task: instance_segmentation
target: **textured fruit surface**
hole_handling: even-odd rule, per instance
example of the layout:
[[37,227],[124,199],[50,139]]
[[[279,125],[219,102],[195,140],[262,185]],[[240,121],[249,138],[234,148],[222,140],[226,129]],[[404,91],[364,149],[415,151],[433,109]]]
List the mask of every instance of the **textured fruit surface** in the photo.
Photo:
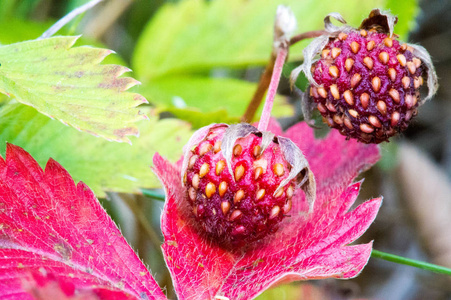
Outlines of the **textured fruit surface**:
[[340,33],[336,38],[331,38],[320,54],[321,58],[312,66],[313,77],[319,86],[311,85],[309,92],[324,120],[330,127],[337,128],[342,134],[366,143],[379,143],[406,129],[412,117],[417,114],[417,107],[420,101],[419,89],[423,82],[423,76],[424,67],[421,60],[413,55],[413,48],[405,44],[401,44],[395,39],[375,30],[353,30]]
[[294,193],[295,183],[295,178],[278,190],[279,185],[290,173],[290,166],[285,159],[280,147],[273,139],[263,153],[260,153],[263,138],[257,134],[250,134],[245,137],[237,139],[233,147],[231,168],[228,167],[221,148],[222,139],[227,127],[221,126],[210,130],[205,139],[198,144],[191,152],[184,181],[189,200],[192,206],[194,215],[200,225],[207,234],[220,244],[228,246],[239,246],[262,238],[277,229],[277,224],[289,213],[292,204],[291,199]]

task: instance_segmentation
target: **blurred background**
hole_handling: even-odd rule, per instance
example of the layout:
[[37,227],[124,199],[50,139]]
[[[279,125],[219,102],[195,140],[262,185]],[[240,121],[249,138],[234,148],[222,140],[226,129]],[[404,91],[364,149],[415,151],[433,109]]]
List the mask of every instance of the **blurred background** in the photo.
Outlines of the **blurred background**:
[[[131,75],[143,83],[135,89],[149,100],[147,111],[156,122],[155,128],[141,135],[154,137],[138,148],[144,154],[123,158],[144,166],[147,173],[154,152],[159,151],[175,161],[181,154],[181,147],[190,135],[189,123],[194,129],[212,122],[237,122],[243,113],[270,56],[274,13],[278,4],[289,4],[298,19],[298,32],[322,29],[323,17],[332,10],[341,13],[351,25],[357,26],[373,7],[389,9],[400,18],[395,30],[402,40],[423,45],[432,56],[439,79],[440,88],[434,99],[423,106],[407,131],[390,142],[381,145],[382,159],[375,167],[360,176],[365,178],[359,201],[383,195],[384,203],[375,222],[359,241],[366,242],[374,240],[374,249],[451,267],[451,14],[451,0],[384,0],[364,1],[346,0],[326,1],[188,0],[184,1],[144,0],[106,0],[62,28],[59,34],[84,35],[77,44],[102,46],[113,50],[118,54],[107,58],[106,62],[120,63],[133,69]],[[263,294],[260,299],[451,299],[451,278],[377,259],[372,257],[361,275],[351,280],[321,280],[278,287]],[[87,184],[111,192],[97,194],[128,240],[151,269],[162,287],[166,285],[168,296],[175,298],[159,247],[162,241],[159,225],[159,216],[164,202],[137,194],[137,188],[116,186],[107,180]],[[36,38],[55,22],[73,9],[87,2],[82,0],[2,0],[0,14],[0,44],[7,44]],[[287,77],[290,71],[302,61],[303,42],[290,49],[290,61],[286,64],[274,112],[286,128],[302,119],[299,100],[290,93]],[[52,156],[73,174],[76,180],[90,181],[73,166],[58,159],[53,144],[37,150],[42,162]],[[143,178],[138,187],[159,188],[155,177]],[[97,173],[107,169],[103,164],[90,163]],[[72,161],[83,150],[71,150]],[[6,129],[0,127],[0,137],[6,139]],[[161,134],[158,124],[164,124],[166,132]],[[305,79],[299,79],[298,86],[305,87]],[[126,148],[113,153],[126,154]],[[324,134],[324,128],[317,133]]]

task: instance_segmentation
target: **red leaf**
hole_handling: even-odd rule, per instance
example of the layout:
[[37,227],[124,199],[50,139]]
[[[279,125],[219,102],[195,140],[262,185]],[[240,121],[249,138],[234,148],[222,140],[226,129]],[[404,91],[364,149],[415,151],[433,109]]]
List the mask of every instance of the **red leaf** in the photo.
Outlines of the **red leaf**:
[[[244,253],[227,251],[214,244],[208,242],[198,235],[192,224],[191,212],[180,179],[180,166],[171,164],[158,155],[154,156],[155,171],[165,186],[167,198],[162,217],[162,229],[165,240],[163,247],[165,258],[173,278],[175,288],[179,299],[211,299],[218,295],[232,299],[252,299],[276,283],[329,277],[348,278],[356,276],[366,264],[371,252],[372,243],[349,246],[345,246],[363,234],[375,218],[382,199],[374,199],[364,203],[351,212],[347,212],[357,197],[361,183],[351,183],[358,173],[376,162],[379,157],[377,146],[363,144],[353,141],[347,141],[339,134],[333,131],[325,140],[315,140],[311,129],[305,124],[297,124],[285,133],[275,132],[292,139],[304,152],[315,175],[318,189],[313,213],[307,214],[308,207],[302,192],[297,192],[293,199],[292,216],[283,220],[276,233],[266,238],[256,247]],[[270,126],[278,131],[276,123]]]
[[44,171],[28,153],[19,147],[7,144],[6,159],[0,158],[0,299],[32,299],[31,293],[39,299],[39,295],[50,295],[63,291],[68,299],[79,299],[73,295],[85,294],[102,299],[166,299],[162,292],[151,275],[127,243],[116,226],[98,202],[91,190],[82,181],[76,185],[65,169],[55,161],[50,159]]

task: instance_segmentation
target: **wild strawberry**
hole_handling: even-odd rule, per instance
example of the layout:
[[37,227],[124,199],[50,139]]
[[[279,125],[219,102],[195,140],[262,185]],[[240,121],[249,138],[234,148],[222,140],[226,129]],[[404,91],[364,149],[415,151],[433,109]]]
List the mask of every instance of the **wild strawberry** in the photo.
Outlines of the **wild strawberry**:
[[[330,14],[325,20],[326,30],[330,33],[320,37],[304,50],[305,62],[294,74],[295,78],[301,69],[305,72],[311,84],[307,91],[311,100],[315,103],[324,120],[330,127],[338,129],[343,135],[367,143],[379,143],[406,129],[410,121],[417,113],[417,108],[432,96],[437,91],[437,80],[430,56],[423,47],[398,42],[393,34],[393,26],[398,21],[396,17],[373,10],[368,19],[364,20],[360,28],[355,29],[348,26],[336,27],[330,23],[330,16],[335,17],[345,23],[339,14]],[[429,94],[425,100],[420,100],[420,88],[423,84],[425,71],[428,75]],[[313,63],[313,56],[320,54],[320,59]]]
[[182,180],[186,188],[187,198],[192,206],[195,223],[214,241],[225,247],[237,247],[258,240],[275,231],[279,222],[288,215],[292,206],[292,196],[299,185],[305,192],[311,208],[315,195],[315,181],[302,152],[290,139],[276,136],[269,132],[261,132],[251,125],[242,123],[237,125],[215,124],[202,128],[193,135],[186,148],[182,170]]

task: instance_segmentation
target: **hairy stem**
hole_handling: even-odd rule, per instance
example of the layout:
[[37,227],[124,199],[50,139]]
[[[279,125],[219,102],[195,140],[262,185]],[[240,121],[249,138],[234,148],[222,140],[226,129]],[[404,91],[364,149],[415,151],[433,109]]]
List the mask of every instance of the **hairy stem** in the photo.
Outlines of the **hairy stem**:
[[[249,123],[252,122],[256,112],[262,101],[263,97],[269,86],[271,81],[271,78],[273,74],[274,66],[276,59],[277,53],[273,52],[268,63],[265,68],[264,72],[260,78],[257,88],[243,116],[242,115],[241,121]],[[288,47],[296,43],[305,39],[317,37],[323,35],[326,31],[321,30],[319,31],[311,31],[299,34],[294,36],[290,39]]]
[[93,0],[81,6],[76,8],[62,18],[53,25],[38,38],[38,39],[42,39],[50,37],[58,31],[65,25],[71,21],[77,16],[85,12],[93,7],[99,3],[104,0]]
[[392,254],[387,253],[373,249],[371,255],[373,257],[383,259],[387,261],[410,266],[425,270],[431,271],[437,273],[445,274],[451,276],[451,269],[441,266],[437,265],[408,258]]
[[288,46],[281,46],[278,50],[270,83],[266,97],[265,103],[260,120],[258,126],[258,131],[266,131],[269,123],[270,117],[275,95],[276,95],[278,86],[280,81],[281,73],[282,75],[283,66],[288,54]]

